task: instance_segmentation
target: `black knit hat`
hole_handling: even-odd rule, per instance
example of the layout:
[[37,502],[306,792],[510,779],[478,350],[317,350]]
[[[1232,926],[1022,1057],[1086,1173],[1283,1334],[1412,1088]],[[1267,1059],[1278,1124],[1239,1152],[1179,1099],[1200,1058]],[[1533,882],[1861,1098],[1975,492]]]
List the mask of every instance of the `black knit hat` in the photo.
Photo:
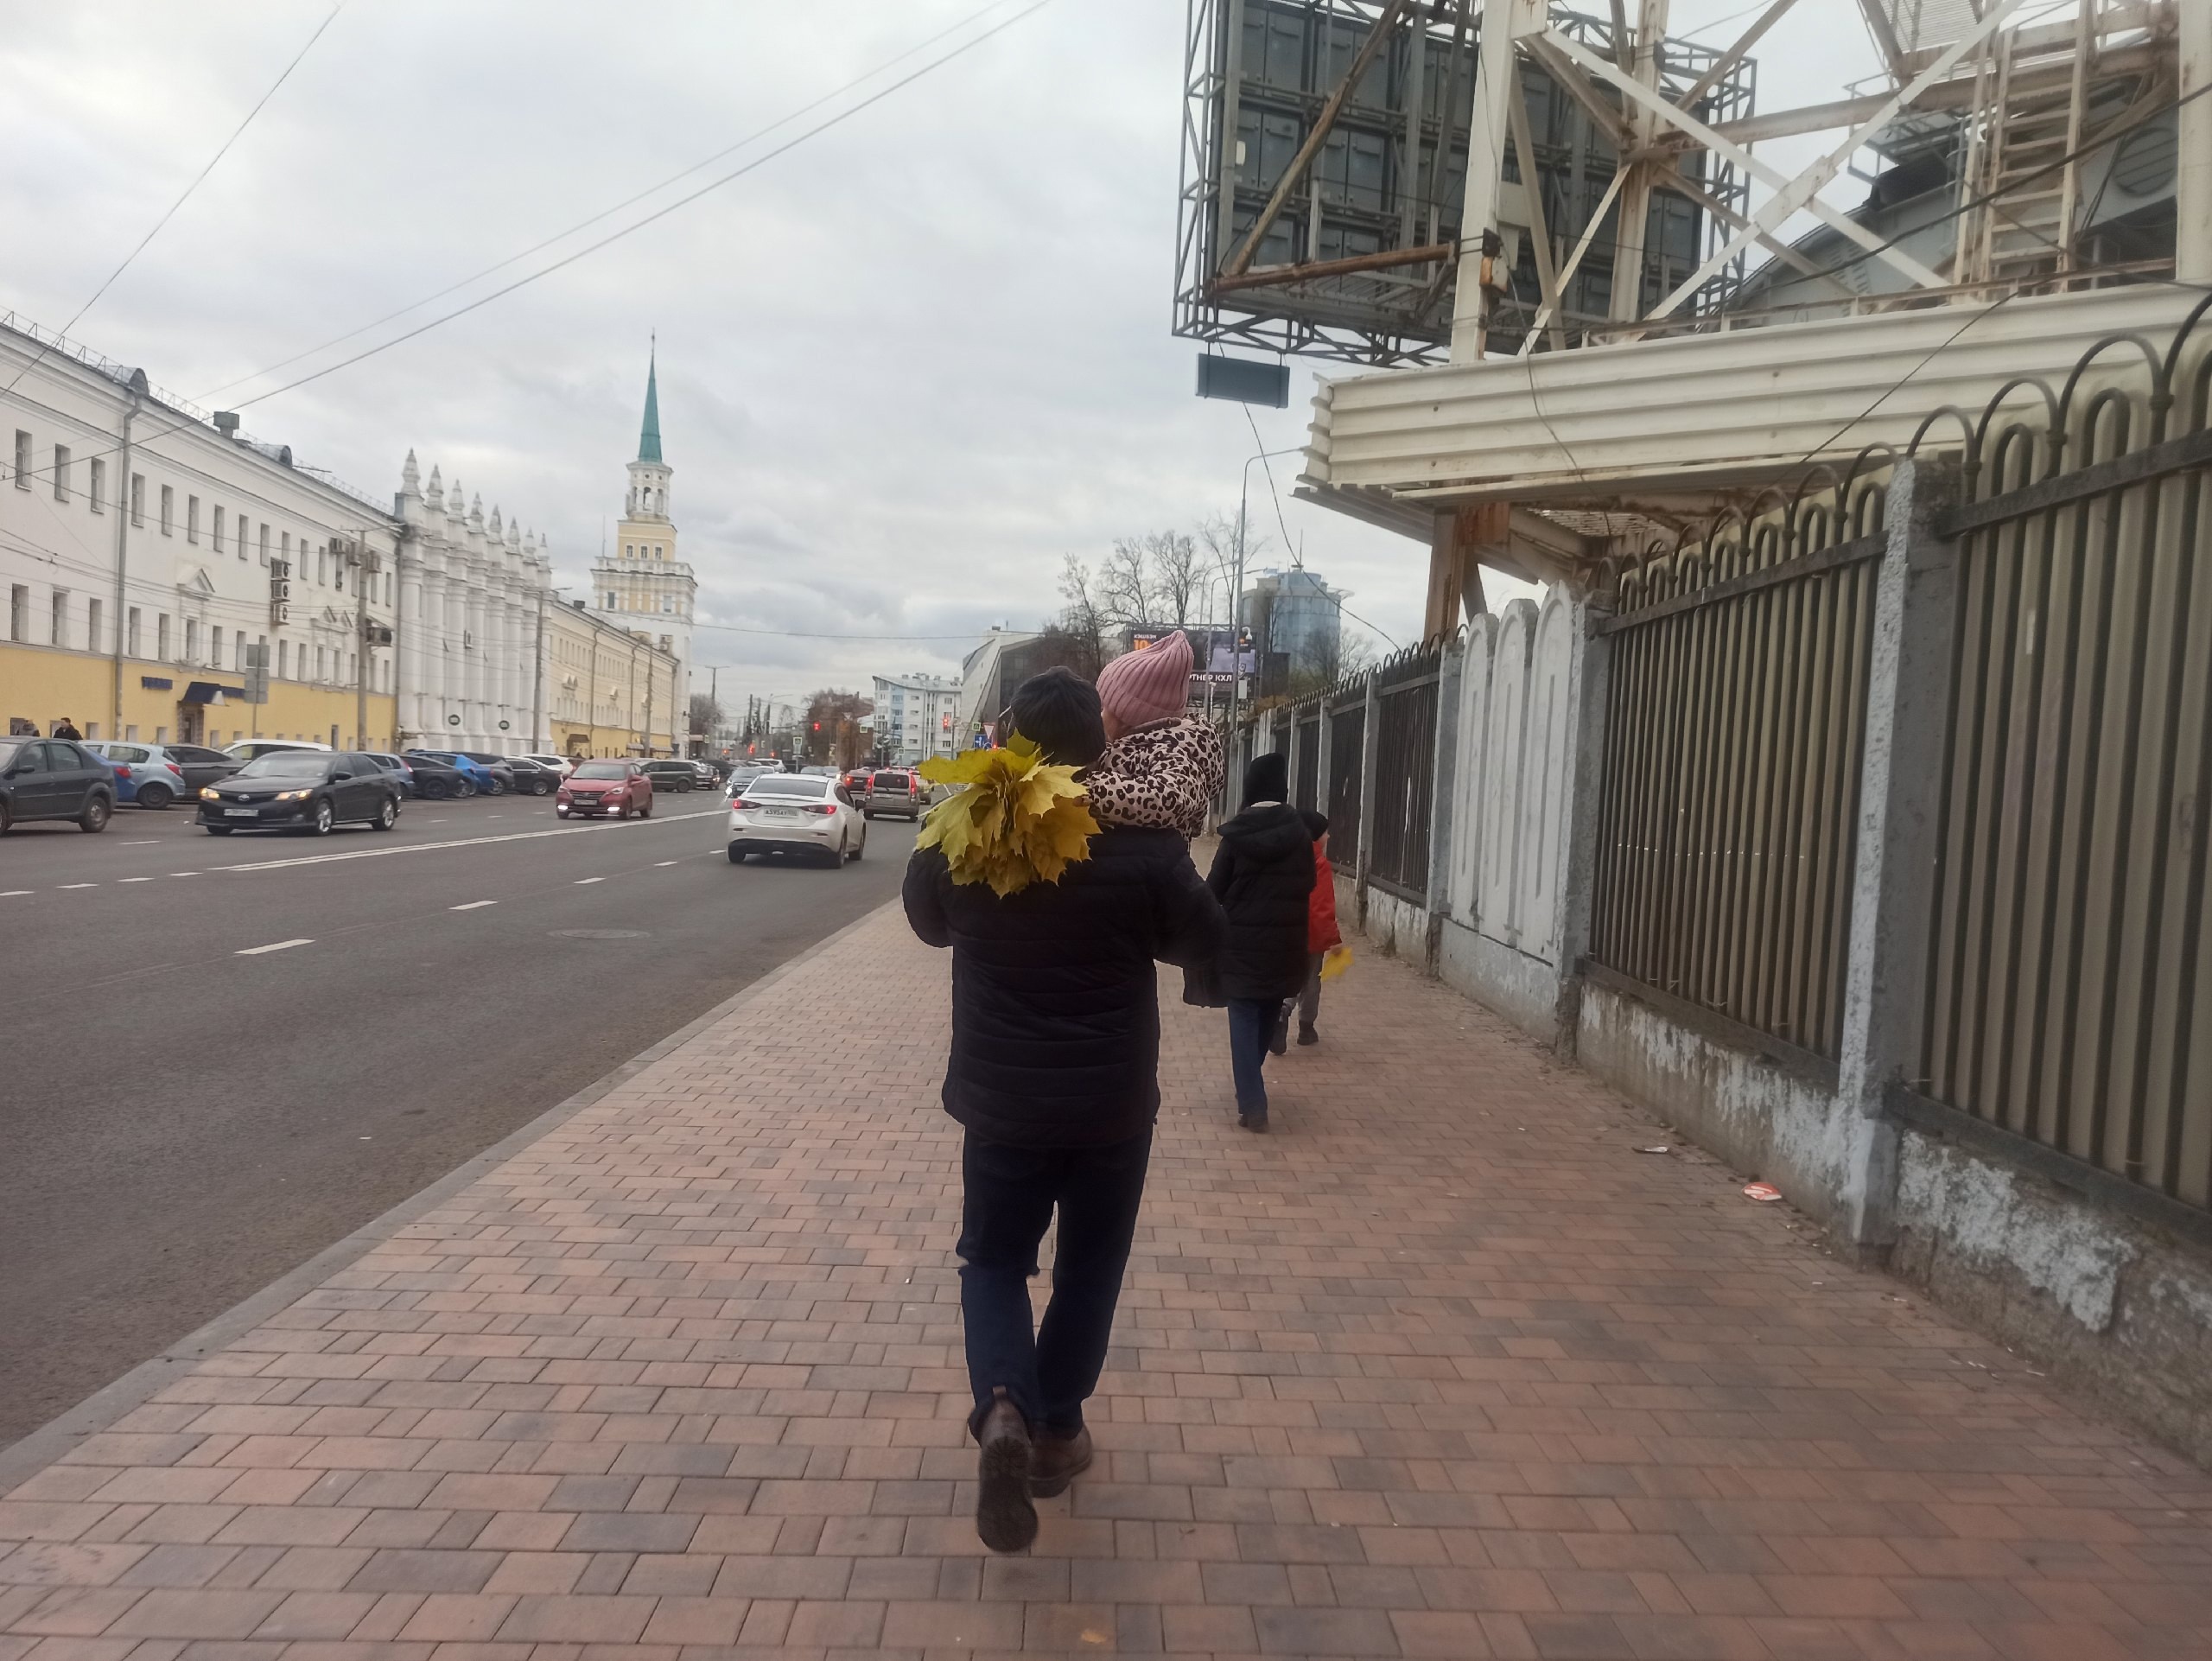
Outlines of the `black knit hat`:
[[1096,688],[1065,666],[1055,666],[1027,679],[1015,690],[1009,709],[1014,729],[1037,744],[1049,760],[1060,766],[1086,767],[1095,763],[1107,745]]
[[1244,775],[1243,799],[1246,804],[1266,801],[1284,802],[1288,799],[1288,773],[1287,759],[1281,753],[1268,753],[1255,756],[1249,764]]

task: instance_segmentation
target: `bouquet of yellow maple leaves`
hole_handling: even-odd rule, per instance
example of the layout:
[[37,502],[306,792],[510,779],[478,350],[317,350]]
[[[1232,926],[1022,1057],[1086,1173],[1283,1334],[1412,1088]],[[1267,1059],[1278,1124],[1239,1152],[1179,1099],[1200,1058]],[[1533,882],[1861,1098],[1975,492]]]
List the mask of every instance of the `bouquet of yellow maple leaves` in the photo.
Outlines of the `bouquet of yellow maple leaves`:
[[922,763],[918,772],[930,782],[965,786],[930,811],[917,843],[941,849],[956,884],[986,882],[1002,898],[1039,881],[1056,882],[1068,864],[1089,858],[1089,838],[1099,831],[1073,767],[1047,764],[1037,745],[1017,732],[1003,748],[967,750],[954,757],[933,758]]

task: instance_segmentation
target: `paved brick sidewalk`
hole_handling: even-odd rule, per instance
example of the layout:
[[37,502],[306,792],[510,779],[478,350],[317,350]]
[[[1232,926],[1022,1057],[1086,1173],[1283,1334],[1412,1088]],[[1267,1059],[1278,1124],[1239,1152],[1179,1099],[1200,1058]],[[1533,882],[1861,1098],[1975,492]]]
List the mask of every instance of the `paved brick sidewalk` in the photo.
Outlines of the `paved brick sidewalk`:
[[1451,994],[1374,960],[1329,993],[1322,1047],[1274,1063],[1275,1136],[1234,1130],[1217,1017],[1166,1006],[1168,1100],[1118,1343],[1095,1418],[1100,1465],[1048,1511],[1033,1555],[992,1560],[974,1542],[952,1262],[957,1136],[933,1105],[946,961],[911,941],[895,909],[880,913],[542,1141],[0,1501],[2,1661],[496,1661],[1050,1653],[1610,1658],[2175,1658],[2208,1653],[2210,1486],[2185,1467],[2102,1426],[1995,1351],[1822,1256],[1708,1161],[1637,1155],[1649,1127]]

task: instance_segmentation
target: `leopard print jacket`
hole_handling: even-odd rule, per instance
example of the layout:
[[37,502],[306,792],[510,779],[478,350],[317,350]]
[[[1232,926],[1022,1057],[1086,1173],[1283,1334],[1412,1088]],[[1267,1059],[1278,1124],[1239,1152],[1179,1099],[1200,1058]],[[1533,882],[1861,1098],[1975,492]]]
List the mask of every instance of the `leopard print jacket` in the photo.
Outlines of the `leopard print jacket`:
[[1166,719],[1132,729],[1111,743],[1084,778],[1091,811],[1101,824],[1173,829],[1187,838],[1202,833],[1208,804],[1220,792],[1225,776],[1225,759],[1219,735],[1200,721],[1186,717]]

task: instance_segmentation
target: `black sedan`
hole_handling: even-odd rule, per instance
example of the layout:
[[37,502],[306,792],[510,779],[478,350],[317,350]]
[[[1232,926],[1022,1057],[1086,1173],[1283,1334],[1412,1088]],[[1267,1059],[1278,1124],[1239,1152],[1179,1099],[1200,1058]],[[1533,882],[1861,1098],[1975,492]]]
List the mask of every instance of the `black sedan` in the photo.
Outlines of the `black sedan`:
[[116,798],[116,774],[108,762],[71,741],[27,736],[0,737],[0,835],[15,824],[36,820],[73,820],[86,832],[103,831],[111,817]]
[[677,759],[647,760],[643,765],[643,770],[656,789],[682,793],[689,792],[699,787],[697,776],[691,761]]
[[340,823],[364,823],[378,830],[392,830],[399,815],[400,789],[392,774],[369,755],[350,752],[292,751],[269,753],[249,762],[234,775],[200,792],[199,824],[211,834],[220,836],[239,830],[294,830],[325,836]]
[[551,795],[557,790],[563,776],[560,773],[526,758],[504,757],[504,764],[511,769],[513,776],[513,788],[517,793],[543,797]]

